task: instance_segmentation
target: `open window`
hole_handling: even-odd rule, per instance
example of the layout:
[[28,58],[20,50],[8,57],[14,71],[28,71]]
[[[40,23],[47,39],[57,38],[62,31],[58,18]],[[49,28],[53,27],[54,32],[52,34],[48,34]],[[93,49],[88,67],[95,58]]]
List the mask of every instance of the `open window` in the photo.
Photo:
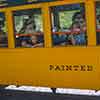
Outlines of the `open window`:
[[41,9],[31,9],[27,10],[22,10],[13,12],[14,20],[14,27],[15,39],[16,47],[31,48],[35,48],[44,47],[44,38],[43,27],[42,16]]
[[0,13],[0,46],[1,48],[5,48],[8,47],[8,40],[7,29],[5,17],[4,13]]
[[52,45],[55,46],[67,46],[71,45],[74,46],[82,46],[87,45],[87,40],[86,25],[85,10],[84,4],[69,4],[71,5],[67,5],[55,6],[50,8],[51,15],[52,29]]

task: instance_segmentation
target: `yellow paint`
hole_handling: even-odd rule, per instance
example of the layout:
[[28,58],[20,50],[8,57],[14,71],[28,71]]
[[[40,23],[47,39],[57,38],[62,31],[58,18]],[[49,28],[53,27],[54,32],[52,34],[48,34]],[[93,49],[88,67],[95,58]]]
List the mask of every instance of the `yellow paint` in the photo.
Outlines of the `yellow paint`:
[[47,4],[44,4],[43,7],[42,11],[43,15],[43,22],[44,26],[43,24],[44,28],[44,35],[45,33],[44,37],[45,36],[44,40],[46,40],[45,43],[45,47],[47,47],[47,48],[52,46],[51,35],[51,26],[50,19],[51,17],[50,16],[49,9]]
[[[0,58],[1,56],[0,63],[1,68],[0,71],[0,83],[3,84],[8,84],[27,85],[39,86],[56,87],[62,87],[77,88],[99,89],[100,83],[100,60],[100,48],[98,47],[71,47],[69,48],[65,47],[63,48],[44,48],[36,49],[38,48],[28,49],[1,49],[0,52]],[[49,65],[92,65],[93,67],[93,71],[50,71],[49,69]]]
[[[52,1],[51,3],[50,1],[49,6],[57,6],[66,4],[70,4],[81,3],[85,2],[87,0],[62,0],[60,1],[60,0],[52,3]],[[88,0],[90,1],[92,0]]]
[[[88,45],[91,45],[89,46],[94,45],[95,47],[96,43],[96,22],[95,18],[96,20],[95,9],[95,5],[94,0],[89,1],[89,0],[86,2],[86,7],[85,5],[86,9],[86,14],[87,28],[88,41]],[[91,11],[92,11],[92,12],[91,13]]]
[[0,12],[5,12],[6,10],[6,8],[2,8],[1,10],[0,8]]
[[8,33],[8,44],[9,48],[14,48],[15,47],[14,36],[14,31],[13,27],[14,29],[13,22],[13,17],[12,12],[8,9],[7,9],[5,14],[6,16],[7,25]]
[[[65,87],[72,88],[91,89],[100,89],[100,47],[97,47],[96,44],[95,36],[96,32],[95,25],[95,20],[94,13],[95,15],[93,4],[93,0],[63,0],[65,1],[61,1],[46,3],[34,4],[22,6],[6,8],[7,9],[0,9],[0,12],[5,11],[6,13],[6,17],[8,29],[8,34],[9,48],[7,49],[0,49],[0,84],[7,84],[26,85],[40,86],[55,87]],[[87,28],[88,40],[89,38],[88,45],[90,46],[84,47],[59,47],[51,48],[51,32],[50,28],[51,28],[50,24],[49,7],[52,6],[67,4],[78,3],[82,3],[80,2],[84,2],[86,9]],[[41,8],[42,10],[44,26],[45,44],[45,48],[25,48],[27,49],[21,48],[14,48],[13,26],[12,11],[27,9],[31,9],[33,8]],[[91,71],[79,71],[81,70],[75,71],[76,70],[68,71],[50,70],[50,65],[60,65],[58,66],[65,65],[89,65],[93,66],[93,70]]]
[[37,5],[32,4],[19,6],[13,7],[9,7],[9,10],[14,11],[18,10],[16,11],[21,10],[30,9],[37,8],[41,8],[42,4],[41,3],[39,4],[35,4]]

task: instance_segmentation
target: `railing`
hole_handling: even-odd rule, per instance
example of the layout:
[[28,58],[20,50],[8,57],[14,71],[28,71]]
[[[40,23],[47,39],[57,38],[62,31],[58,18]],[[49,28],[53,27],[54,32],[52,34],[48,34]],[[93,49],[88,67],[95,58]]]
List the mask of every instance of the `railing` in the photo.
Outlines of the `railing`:
[[[71,34],[80,34],[81,32],[81,31],[67,31],[65,32],[52,32],[52,34],[68,34],[66,35]],[[33,33],[28,33],[30,34],[26,33],[28,34],[24,33],[25,34],[19,33],[15,35],[19,37],[22,36],[32,36],[33,34],[36,35],[43,35],[43,32],[35,32]],[[82,32],[86,32],[87,31],[83,31]],[[99,31],[100,33],[100,30]]]

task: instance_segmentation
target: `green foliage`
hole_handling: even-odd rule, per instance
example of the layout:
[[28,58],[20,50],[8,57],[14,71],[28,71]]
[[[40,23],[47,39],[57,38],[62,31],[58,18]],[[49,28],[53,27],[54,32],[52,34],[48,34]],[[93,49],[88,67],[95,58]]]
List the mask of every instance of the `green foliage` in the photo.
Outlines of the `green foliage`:
[[76,12],[80,12],[80,10],[75,10],[71,11],[64,11],[59,13],[60,20],[59,18],[60,22],[60,27],[63,28],[69,28],[71,26],[72,22],[72,17]]

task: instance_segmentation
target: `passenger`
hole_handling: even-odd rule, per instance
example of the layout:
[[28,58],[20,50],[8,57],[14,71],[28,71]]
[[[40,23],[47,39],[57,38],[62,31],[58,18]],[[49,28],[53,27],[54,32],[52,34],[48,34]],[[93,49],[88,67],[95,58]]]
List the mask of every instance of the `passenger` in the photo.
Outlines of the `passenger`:
[[24,33],[31,34],[34,32],[35,32],[36,27],[34,19],[33,20],[32,16],[29,16],[29,19],[26,19],[23,24],[23,26],[20,31],[20,33]]
[[80,23],[81,25],[80,24],[80,29],[82,32],[86,32],[87,28],[86,27],[86,21],[82,22],[84,23]]
[[54,46],[65,46],[67,43],[66,39],[67,41],[67,35],[65,34],[52,34],[52,39],[53,41],[52,42]]
[[71,28],[70,27],[71,32],[76,32],[76,33],[80,32],[80,26],[78,22],[73,22]]
[[4,32],[3,28],[5,27],[4,21],[5,22],[3,18],[0,18],[0,32],[4,33]]
[[100,15],[97,15],[96,25],[97,24],[96,26],[97,32],[96,36],[97,40],[97,44],[100,44],[100,30],[99,32],[100,28]]
[[43,31],[42,33],[41,31],[36,29],[36,27],[34,19],[31,17],[30,16],[28,20],[27,18],[24,22],[23,26],[19,32],[20,33],[30,34],[39,35],[43,35]]
[[79,34],[74,34],[72,35],[71,33],[70,38],[72,42],[72,45],[86,45],[87,41],[86,43],[86,37],[84,33],[82,32]]
[[74,22],[76,22],[81,19],[84,19],[84,12],[77,12],[73,15],[72,20]]
[[97,29],[100,29],[100,15],[97,15]]
[[86,23],[85,19],[84,12],[79,12],[75,13],[75,15],[73,17],[73,23],[77,23],[79,26],[81,31],[86,31]]
[[53,45],[58,46],[65,46],[66,44],[66,39],[67,35],[65,34],[59,33],[61,34],[55,33],[57,32],[69,32],[69,30],[67,29],[63,30],[65,29],[63,29],[59,26],[54,26],[53,30],[51,31],[55,32],[52,34]]
[[1,17],[0,18],[0,47],[8,47],[8,42],[7,33],[5,29],[5,18]]
[[38,36],[34,35],[32,35],[31,40],[32,44],[32,48],[43,47],[43,43],[38,41]]
[[31,45],[30,45],[28,40],[23,39],[22,41],[21,39],[21,47],[27,48],[31,48]]
[[[72,41],[72,45],[86,45],[86,41],[87,42],[85,30],[86,30],[86,23],[83,15],[79,12],[78,13],[74,13],[76,14],[74,15],[72,20],[73,20],[72,26],[71,31],[72,29],[72,33],[74,33],[74,34],[69,35],[69,39]],[[75,32],[78,31],[78,34],[75,34],[74,32]]]

